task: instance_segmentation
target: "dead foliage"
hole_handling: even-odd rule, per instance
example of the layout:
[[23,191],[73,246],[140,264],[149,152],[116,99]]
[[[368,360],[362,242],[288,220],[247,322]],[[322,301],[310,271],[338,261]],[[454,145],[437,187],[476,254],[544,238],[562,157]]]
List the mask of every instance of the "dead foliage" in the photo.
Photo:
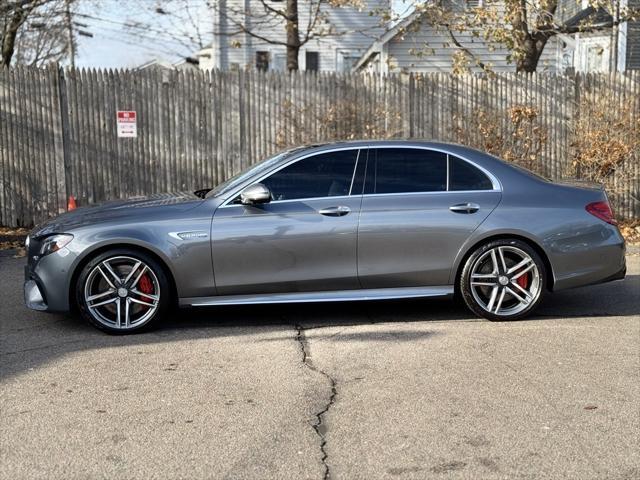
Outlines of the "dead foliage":
[[402,135],[402,114],[398,109],[381,107],[376,107],[372,113],[363,114],[362,106],[350,101],[343,100],[336,102],[325,110],[319,110],[309,106],[298,106],[287,100],[283,105],[283,125],[287,126],[277,129],[275,145],[280,149],[298,145],[316,142],[363,139],[380,139],[397,138]]
[[544,174],[540,157],[542,151],[548,140],[547,129],[539,122],[539,113],[536,107],[527,105],[514,105],[505,109],[495,109],[491,110],[477,109],[470,115],[461,115],[455,116],[455,141],[485,151],[503,159],[515,163],[538,173]]
[[[574,140],[571,145],[572,152],[567,174],[603,184],[610,196],[615,197],[628,193],[628,185],[638,184],[637,166],[640,161],[640,124],[634,112],[633,102],[629,102],[620,108],[612,108],[606,96],[583,99],[580,104],[580,117],[575,121]],[[638,190],[630,194],[638,201]]]

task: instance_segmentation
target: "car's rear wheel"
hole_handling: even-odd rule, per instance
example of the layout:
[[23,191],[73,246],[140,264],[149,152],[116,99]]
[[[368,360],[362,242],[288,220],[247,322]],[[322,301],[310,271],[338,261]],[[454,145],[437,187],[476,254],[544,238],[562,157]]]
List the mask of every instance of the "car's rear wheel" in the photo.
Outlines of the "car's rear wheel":
[[531,313],[541,301],[545,290],[546,273],[544,263],[536,251],[529,244],[517,239],[500,239],[484,244],[474,251],[465,263],[460,280],[460,291],[468,308],[478,315],[493,321],[520,319]]
[[76,285],[76,297],[80,313],[89,323],[102,330],[112,333],[128,333],[149,328],[159,322],[164,316],[170,303],[170,291],[168,279],[162,268],[154,258],[142,252],[126,249],[119,249],[101,253],[93,259],[83,268]]

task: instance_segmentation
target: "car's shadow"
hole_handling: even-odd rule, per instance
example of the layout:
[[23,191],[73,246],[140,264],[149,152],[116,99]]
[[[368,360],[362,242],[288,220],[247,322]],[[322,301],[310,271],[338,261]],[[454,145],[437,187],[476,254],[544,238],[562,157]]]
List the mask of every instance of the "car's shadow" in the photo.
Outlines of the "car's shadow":
[[[165,323],[165,328],[171,329],[284,324],[299,324],[306,328],[338,325],[342,326],[391,322],[477,321],[482,321],[469,312],[460,299],[403,299],[359,302],[280,304],[197,308],[180,311]],[[626,280],[547,294],[534,314],[521,321],[530,321],[605,316],[640,316],[640,275],[627,275]]]
[[[1,339],[0,352],[0,379],[8,378],[49,363],[67,354],[79,351],[124,346],[138,346],[162,343],[169,347],[172,342],[206,338],[231,337],[240,339],[244,336],[291,338],[298,325],[304,328],[379,324],[374,333],[369,328],[346,332],[342,340],[409,341],[422,339],[433,335],[433,329],[423,325],[435,322],[483,322],[467,311],[460,301],[428,299],[360,302],[235,306],[177,310],[156,330],[146,333],[124,336],[107,335],[84,323],[75,315],[44,314],[27,310],[22,301],[21,284],[16,280],[21,272],[11,264],[9,273],[0,282],[5,294],[0,322]],[[640,316],[640,275],[630,275],[623,281],[556,293],[548,296],[533,316],[527,318],[524,322],[553,321],[566,321],[573,318],[605,316]],[[400,339],[395,327],[384,328],[384,323],[416,323],[414,327],[404,328]]]

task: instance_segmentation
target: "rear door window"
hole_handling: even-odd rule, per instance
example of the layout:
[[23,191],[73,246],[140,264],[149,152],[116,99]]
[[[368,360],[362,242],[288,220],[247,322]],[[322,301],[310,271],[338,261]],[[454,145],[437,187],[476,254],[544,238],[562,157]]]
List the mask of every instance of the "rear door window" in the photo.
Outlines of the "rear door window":
[[447,191],[447,154],[435,151],[423,149],[393,148],[370,149],[369,160],[367,167],[367,184],[365,193],[376,194],[426,192]]
[[493,190],[493,184],[487,175],[472,164],[449,154],[449,191],[466,191],[489,190]]

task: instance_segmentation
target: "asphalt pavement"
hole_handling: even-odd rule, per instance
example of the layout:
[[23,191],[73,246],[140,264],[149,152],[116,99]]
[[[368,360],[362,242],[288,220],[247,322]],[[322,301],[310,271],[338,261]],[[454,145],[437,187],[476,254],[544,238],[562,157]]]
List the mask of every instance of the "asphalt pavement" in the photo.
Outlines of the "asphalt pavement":
[[107,336],[72,316],[27,311],[22,301],[22,260],[0,255],[0,479],[151,478],[166,479],[235,478],[277,479],[482,478],[640,479],[640,256],[628,256],[628,276],[624,281],[549,294],[535,316],[522,322],[496,323],[478,320],[453,301],[429,300],[218,308],[180,311],[155,332],[128,336]]

